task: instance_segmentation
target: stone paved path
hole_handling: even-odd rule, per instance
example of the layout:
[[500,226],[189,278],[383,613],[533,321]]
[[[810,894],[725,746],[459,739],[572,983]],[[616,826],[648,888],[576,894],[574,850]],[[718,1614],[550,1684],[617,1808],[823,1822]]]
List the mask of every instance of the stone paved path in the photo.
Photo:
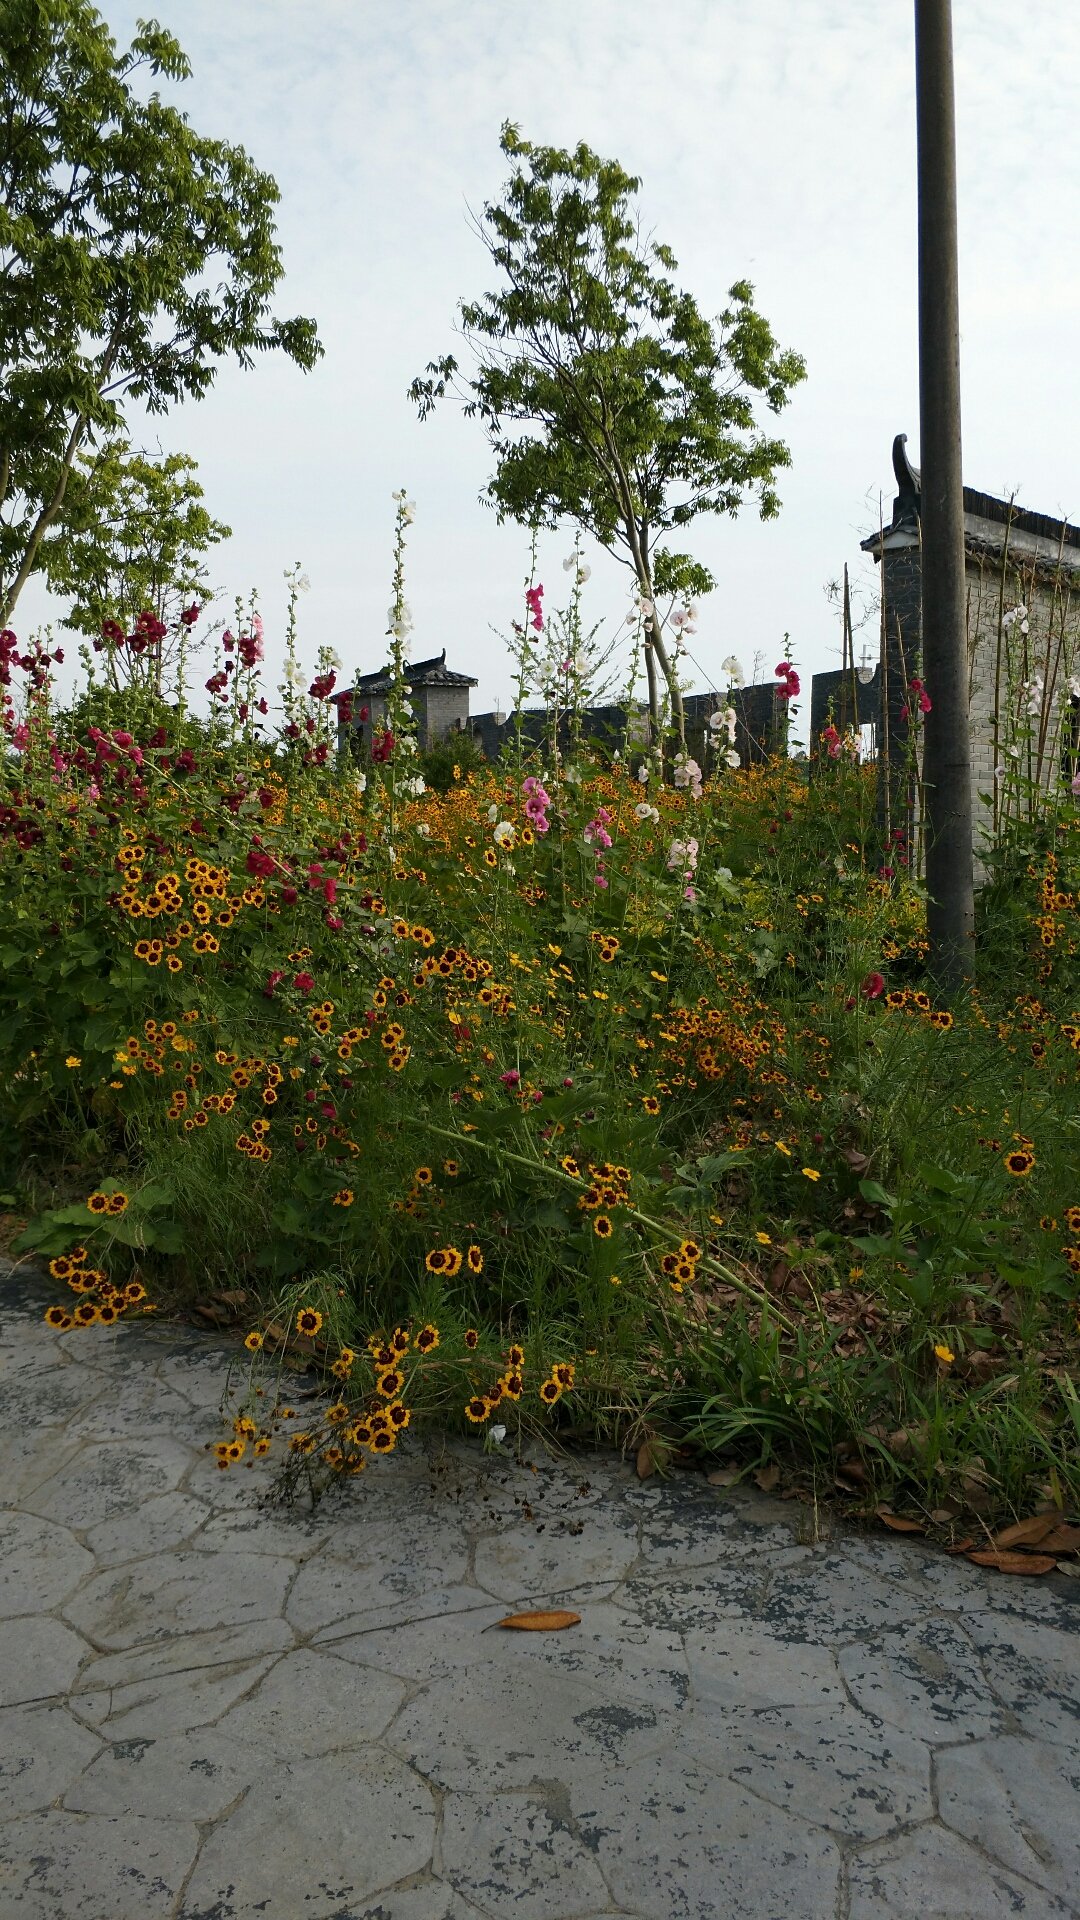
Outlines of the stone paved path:
[[[227,1361],[211,1342],[161,1326],[55,1337],[0,1282],[0,1917],[7,1920],[555,1920],[622,1915],[631,1920],[1000,1920],[1063,1920],[1080,1912],[1080,1583],[1005,1580],[892,1538],[801,1542],[794,1506],[690,1484],[641,1484],[612,1461],[528,1470],[464,1447],[396,1454],[315,1515],[260,1511],[257,1472],[218,1473],[207,1453]],[[512,1604],[571,1603],[583,1623],[561,1634],[482,1633]]]

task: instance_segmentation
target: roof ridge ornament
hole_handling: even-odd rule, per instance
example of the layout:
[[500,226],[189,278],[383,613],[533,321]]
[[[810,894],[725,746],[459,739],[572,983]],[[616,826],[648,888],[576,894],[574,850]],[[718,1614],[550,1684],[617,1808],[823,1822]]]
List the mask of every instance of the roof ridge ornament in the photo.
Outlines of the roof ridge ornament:
[[921,470],[914,468],[906,451],[908,437],[906,433],[899,433],[894,438],[892,449],[892,462],[898,486],[900,500],[906,504],[910,501],[917,506],[921,490]]

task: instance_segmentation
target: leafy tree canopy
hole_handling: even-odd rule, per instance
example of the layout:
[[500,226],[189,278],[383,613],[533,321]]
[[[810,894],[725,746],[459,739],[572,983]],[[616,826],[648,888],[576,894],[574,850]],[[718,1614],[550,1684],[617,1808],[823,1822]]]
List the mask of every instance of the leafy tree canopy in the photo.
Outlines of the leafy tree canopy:
[[154,21],[142,22],[128,52],[121,53],[89,0],[0,0],[0,620],[6,621],[40,554],[42,539],[61,516],[70,471],[80,444],[120,429],[124,399],[140,400],[151,413],[208,392],[220,359],[231,354],[246,368],[258,352],[280,347],[302,368],[312,367],[322,351],[312,319],[275,319],[268,305],[283,271],[273,216],[279,188],[240,147],[196,134],[185,115],[153,94],[140,100],[131,84],[142,69],[175,81],[190,77],[190,66],[176,39]]
[[[643,236],[632,202],[641,182],[581,144],[570,151],[534,145],[506,122],[499,143],[514,167],[500,202],[486,204],[476,226],[504,280],[499,290],[460,306],[461,331],[476,360],[471,376],[463,378],[453,355],[433,362],[409,390],[423,417],[453,388],[486,429],[497,462],[487,490],[501,517],[550,528],[567,517],[630,564],[644,593],[700,592],[713,582],[689,555],[668,551],[660,544],[704,513],[735,514],[749,495],[766,518],[778,512],[777,470],[791,463],[787,446],[758,427],[755,399],[777,414],[806,372],[801,355],[780,349],[745,280],[731,286],[725,310],[712,322],[671,278],[678,265],[669,248]],[[664,659],[658,621],[652,639]]]
[[78,631],[97,637],[105,620],[112,619],[128,630],[143,610],[150,609],[166,626],[174,627],[186,602],[207,598],[207,580],[203,557],[211,546],[229,537],[232,529],[212,518],[203,503],[203,489],[196,478],[197,462],[182,453],[148,459],[120,439],[107,442],[97,453],[80,455],[70,476],[62,524],[42,545],[42,566],[52,590],[73,600],[66,624]]

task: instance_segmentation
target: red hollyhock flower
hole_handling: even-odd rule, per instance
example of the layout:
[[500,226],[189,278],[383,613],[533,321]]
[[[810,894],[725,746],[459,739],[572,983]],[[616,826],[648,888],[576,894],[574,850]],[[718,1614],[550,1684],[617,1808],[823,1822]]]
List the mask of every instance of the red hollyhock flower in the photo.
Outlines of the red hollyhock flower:
[[315,983],[314,978],[310,973],[300,972],[294,977],[293,986],[304,994],[311,992]]
[[862,983],[860,991],[864,998],[873,999],[879,997],[884,990],[885,984],[884,978],[880,973],[875,971],[868,974]]

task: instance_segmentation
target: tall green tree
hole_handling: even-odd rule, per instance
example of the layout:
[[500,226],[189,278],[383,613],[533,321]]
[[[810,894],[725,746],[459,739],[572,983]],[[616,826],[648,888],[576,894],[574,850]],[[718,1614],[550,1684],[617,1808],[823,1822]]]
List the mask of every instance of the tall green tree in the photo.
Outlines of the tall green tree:
[[653,723],[658,719],[657,663],[668,683],[676,725],[683,734],[682,701],[656,603],[658,596],[706,591],[714,582],[693,558],[661,544],[705,513],[735,514],[750,495],[765,519],[779,512],[776,472],[791,463],[788,447],[758,426],[755,399],[777,414],[806,372],[801,355],[780,349],[745,280],[732,285],[724,311],[711,322],[670,277],[678,266],[669,248],[643,237],[633,201],[641,182],[580,143],[572,152],[531,144],[508,122],[499,142],[513,169],[500,201],[485,204],[476,227],[504,281],[497,290],[459,307],[462,334],[475,362],[467,377],[452,354],[431,363],[409,390],[423,418],[451,390],[484,426],[497,464],[486,489],[501,518],[550,528],[567,518],[626,561],[654,612],[647,633],[646,660]]
[[187,603],[209,597],[204,557],[212,546],[229,537],[232,529],[212,517],[205,506],[203,488],[196,477],[197,463],[184,453],[152,457],[134,451],[119,438],[78,457],[70,475],[62,523],[43,541],[41,567],[53,591],[72,601],[65,623],[76,631],[98,637],[105,620],[114,620],[128,632],[142,611],[150,610],[164,626],[174,630]]
[[268,306],[283,271],[273,215],[280,194],[272,177],[258,169],[242,148],[196,134],[184,114],[151,92],[143,99],[132,84],[147,75],[189,78],[190,66],[176,39],[154,21],[141,23],[129,49],[121,54],[101,17],[88,0],[0,0],[0,623],[7,623],[27,579],[41,563],[42,542],[61,518],[70,474],[80,447],[120,431],[125,400],[139,401],[152,414],[208,391],[221,358],[232,355],[246,368],[258,352],[280,348],[303,369],[312,367],[322,351],[312,319],[275,319]]

